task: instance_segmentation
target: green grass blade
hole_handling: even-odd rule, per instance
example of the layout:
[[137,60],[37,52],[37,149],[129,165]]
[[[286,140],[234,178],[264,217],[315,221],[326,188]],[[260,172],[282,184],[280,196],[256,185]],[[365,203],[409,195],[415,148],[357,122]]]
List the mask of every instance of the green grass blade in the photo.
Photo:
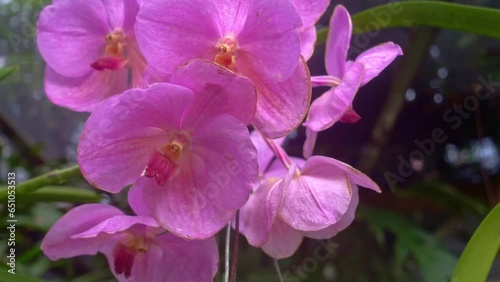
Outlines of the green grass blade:
[[17,67],[13,66],[9,67],[0,68],[0,81],[1,81],[6,78],[17,70]]
[[[374,7],[363,11],[352,16],[353,26],[353,32],[356,33],[374,32],[381,29],[399,27],[403,27],[426,26],[474,33],[500,39],[500,10],[467,5],[436,1],[409,1],[407,2],[398,2],[390,3]],[[324,28],[318,31],[318,39],[317,44],[321,44],[325,42],[328,31],[328,28]]]
[[452,282],[465,282],[486,281],[491,267],[500,247],[500,204],[496,204],[498,205],[489,213],[476,230],[467,245],[458,262],[452,277]]
[[15,274],[13,274],[9,273],[7,269],[1,269],[0,272],[0,281],[5,282],[21,282],[19,281],[26,282],[47,282],[47,280],[45,280],[38,278],[29,276],[22,273],[19,273],[16,268]]

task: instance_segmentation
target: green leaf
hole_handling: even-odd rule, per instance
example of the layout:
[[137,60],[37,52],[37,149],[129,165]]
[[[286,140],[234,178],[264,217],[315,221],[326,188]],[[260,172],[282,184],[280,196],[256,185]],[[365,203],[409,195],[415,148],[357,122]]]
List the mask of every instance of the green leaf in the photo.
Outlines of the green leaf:
[[72,282],[95,282],[108,281],[112,281],[113,277],[111,273],[108,269],[104,269],[106,270],[100,270],[96,271],[80,276],[77,278],[72,279]]
[[402,266],[410,258],[414,258],[416,262],[421,274],[425,281],[433,282],[436,281],[448,281],[457,259],[432,236],[432,235],[409,220],[395,213],[377,209],[360,208],[358,214],[371,228],[380,229],[393,233],[396,237],[395,247],[394,251],[397,265]]
[[495,208],[489,213],[476,230],[468,243],[459,260],[452,277],[452,282],[465,282],[486,281],[491,267],[500,247],[500,204],[497,204]]
[[[374,32],[381,29],[399,27],[404,27],[425,26],[455,30],[474,33],[500,39],[500,10],[445,2],[433,1],[409,1],[407,2],[393,2],[365,10],[352,16],[353,28],[354,33]],[[321,44],[325,42],[328,31],[328,28],[324,28],[318,31],[318,37],[317,44]]]
[[17,70],[17,67],[13,66],[9,67],[0,68],[0,81],[4,79],[13,73]]
[[433,282],[436,281],[449,281],[453,269],[457,262],[457,258],[448,252],[446,249],[437,247],[432,244],[424,244],[414,251],[414,255],[422,275],[425,281]]
[[455,188],[447,184],[438,182],[421,182],[402,189],[395,189],[395,195],[401,197],[411,197],[426,198],[438,202],[452,212],[464,215],[467,214],[472,213],[483,218],[488,212],[488,207],[482,202],[459,191]]
[[15,274],[12,274],[7,271],[7,269],[0,269],[0,281],[5,282],[20,282],[18,281],[27,282],[48,282],[45,280],[29,276],[22,273],[18,273],[17,268]]

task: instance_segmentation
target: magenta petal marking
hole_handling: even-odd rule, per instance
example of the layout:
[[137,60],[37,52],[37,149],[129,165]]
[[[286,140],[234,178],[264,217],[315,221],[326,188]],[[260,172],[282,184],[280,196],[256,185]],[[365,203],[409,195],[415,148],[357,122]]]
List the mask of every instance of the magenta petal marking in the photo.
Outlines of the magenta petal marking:
[[177,165],[167,156],[157,151],[155,151],[150,161],[149,162],[145,171],[145,177],[155,178],[158,184],[164,186],[167,180],[172,178],[177,167]]
[[344,114],[340,119],[341,122],[348,123],[357,123],[361,118],[358,113],[353,110],[352,107],[346,110]]
[[114,249],[114,270],[118,275],[123,274],[126,278],[130,278],[132,268],[134,261],[135,256],[137,251],[133,248],[127,247],[123,243],[119,242]]
[[100,58],[91,64],[90,66],[96,70],[101,71],[105,70],[106,69],[114,71],[119,70],[128,66],[128,62],[129,61],[124,58],[120,57],[102,57],[104,58]]

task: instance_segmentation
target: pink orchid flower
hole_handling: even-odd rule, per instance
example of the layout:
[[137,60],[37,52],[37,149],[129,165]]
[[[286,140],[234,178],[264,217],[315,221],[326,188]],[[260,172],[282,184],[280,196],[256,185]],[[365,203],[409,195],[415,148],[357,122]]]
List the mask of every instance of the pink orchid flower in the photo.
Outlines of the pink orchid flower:
[[243,0],[233,1],[211,0],[191,0],[180,2],[176,0],[147,0],[142,6],[137,18],[136,31],[139,44],[149,64],[163,74],[158,77],[168,77],[178,66],[191,59],[200,58],[211,60],[235,72],[251,79],[258,92],[256,115],[251,123],[270,139],[284,136],[295,129],[304,118],[309,105],[311,92],[309,71],[304,61],[300,57],[300,46],[299,31],[301,20],[294,7],[288,0]]
[[294,229],[287,223],[278,216],[279,202],[281,200],[279,192],[283,189],[283,180],[274,178],[267,178],[256,190],[251,196],[248,202],[240,211],[240,232],[246,237],[248,242],[253,246],[262,248],[265,253],[276,259],[283,259],[292,256],[296,251],[300,245],[304,237],[316,239],[329,239],[335,236],[339,232],[345,229],[354,221],[355,215],[355,211],[359,202],[358,189],[357,185],[352,185],[352,197],[349,203],[347,210],[337,222],[323,229],[316,231],[302,231]]
[[[289,166],[288,171],[280,161],[276,161],[266,170],[262,179],[255,189],[249,200],[241,210],[240,215],[240,231],[247,239],[251,245],[262,248],[264,252],[276,259],[282,259],[293,255],[302,241],[303,237],[319,239],[327,239],[332,237],[352,223],[359,200],[358,191],[358,185],[380,192],[379,186],[365,175],[344,163],[325,157],[315,156],[307,160],[288,157],[282,149],[271,142],[274,151],[279,155],[279,159],[285,159]],[[258,153],[261,160],[267,159],[272,151],[268,148],[261,147]]]
[[142,216],[128,216],[113,206],[101,204],[87,204],[72,209],[54,224],[45,237],[41,245],[41,249],[50,259],[55,260],[83,255],[93,255],[99,252],[105,255],[111,270],[118,281],[136,282],[199,281],[212,281],[217,271],[218,261],[217,246],[214,237],[204,240],[188,241],[165,232],[153,218]]
[[398,55],[402,55],[402,51],[399,46],[391,42],[384,43],[369,49],[362,53],[353,61],[346,61],[352,33],[352,22],[349,13],[342,5],[338,5],[335,9],[330,21],[330,26],[326,46],[325,64],[328,75],[312,77],[312,86],[327,86],[331,88],[312,103],[305,123],[306,129],[306,141],[304,145],[304,157],[311,156],[316,141],[317,133],[330,127],[338,121],[355,122],[360,118],[352,109],[352,103],[359,88],[367,83],[382,72]]
[[251,141],[246,125],[253,115],[255,100],[255,91],[250,81],[216,64],[202,61],[193,61],[174,73],[171,81],[187,87],[164,83],[155,84],[146,90],[134,89],[108,99],[91,114],[84,128],[78,150],[78,160],[83,174],[88,181],[98,188],[114,193],[137,181],[132,189],[144,194],[144,201],[151,213],[163,226],[176,235],[191,239],[204,239],[218,232],[230,219],[234,212],[242,206],[248,198],[250,190],[258,175],[256,151]]
[[[139,0],[115,0],[101,1],[73,0],[71,1],[55,1],[50,5],[44,8],[37,23],[37,43],[41,54],[47,64],[45,75],[45,90],[49,99],[56,104],[77,111],[91,111],[100,103],[108,97],[122,92],[132,87],[140,87],[146,63],[136,43],[134,30],[135,18],[139,10]],[[127,83],[129,72],[131,73],[131,84]]]

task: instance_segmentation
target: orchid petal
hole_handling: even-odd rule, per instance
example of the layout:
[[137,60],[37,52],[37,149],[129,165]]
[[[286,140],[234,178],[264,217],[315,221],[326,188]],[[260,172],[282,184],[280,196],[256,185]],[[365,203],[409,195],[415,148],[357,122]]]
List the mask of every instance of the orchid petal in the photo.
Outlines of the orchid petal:
[[364,64],[364,73],[361,85],[363,86],[375,77],[379,75],[396,57],[403,54],[400,46],[391,42],[387,42],[371,48],[365,51],[358,56],[355,61]]
[[316,28],[313,26],[309,28],[300,32],[300,37],[301,55],[304,59],[306,62],[310,59],[313,54],[315,47],[317,36]]
[[315,160],[316,156],[312,156],[305,164],[299,176],[295,175],[286,189],[282,205],[279,213],[279,217],[290,225],[294,229],[302,231],[314,231],[323,229],[339,221],[347,209],[351,198],[351,192],[350,183],[346,173],[339,169],[335,170],[324,161],[324,165],[319,165]]
[[351,106],[354,98],[359,88],[363,75],[363,65],[360,63],[354,63],[350,69],[348,69],[340,85],[326,92],[312,103],[309,111],[309,115],[306,121],[305,125],[314,131],[321,131],[330,127],[342,118],[345,113]]
[[338,222],[324,229],[316,231],[307,231],[302,233],[306,237],[317,239],[327,239],[331,238],[341,231],[348,227],[355,219],[355,212],[359,202],[359,194],[357,185],[352,185],[352,196],[351,201],[346,212]]
[[134,89],[110,98],[91,114],[84,128],[78,149],[78,159],[82,173],[88,181],[98,188],[115,193],[138,178],[146,167],[155,149],[161,149],[168,141],[169,134],[168,130],[172,128],[178,128],[185,106],[192,103],[193,93],[184,87],[168,84],[156,84],[145,90]]
[[[280,185],[281,181],[268,179],[261,184],[248,201],[240,210],[240,224],[239,231],[246,237],[249,244],[255,247],[260,247],[268,240],[272,227],[274,223],[279,204],[281,200],[282,194]],[[269,199],[273,197],[278,199]]]
[[350,16],[345,7],[341,5],[337,5],[330,20],[330,27],[326,43],[325,64],[327,72],[329,75],[337,77],[343,77],[345,72],[345,62],[347,59],[347,54],[351,40],[352,28],[352,24]]
[[305,116],[309,105],[312,91],[309,72],[307,66],[302,59],[291,77],[287,80],[279,83],[267,80],[254,73],[247,75],[255,85],[257,89],[257,111],[252,122],[253,124],[265,137],[273,139],[282,137],[293,131],[301,122]]
[[302,22],[304,28],[308,28],[314,26],[321,16],[326,10],[330,4],[330,0],[289,0],[295,7],[297,12],[301,18]]
[[105,37],[111,30],[108,24],[105,5],[100,1],[76,0],[74,1],[58,1],[44,8],[40,15],[37,25],[37,41],[38,47],[42,56],[50,67],[58,73],[64,76],[73,77],[80,77],[86,75],[90,69],[90,64],[100,57],[102,51],[105,45]]
[[216,242],[213,236],[204,240],[198,240],[188,241],[170,234],[163,234],[156,238],[163,250],[163,256],[160,265],[165,276],[156,280],[141,280],[144,281],[212,281],[218,269],[218,262],[219,256]]
[[146,204],[144,199],[143,196],[142,190],[138,189],[129,189],[128,195],[127,197],[129,205],[135,214],[142,216],[146,216],[153,217],[153,213],[150,207]]
[[173,0],[149,0],[144,2],[138,15],[135,29],[135,33],[140,47],[148,63],[166,73],[172,73],[176,67],[191,59],[204,57],[206,52],[212,49],[215,55],[215,46],[218,39],[222,37],[220,31],[217,15],[218,11],[214,1],[198,0],[189,1],[189,5],[180,5],[179,1]]
[[354,184],[364,187],[368,188],[377,192],[381,192],[381,191],[378,185],[366,175],[358,170],[354,168],[349,165],[335,159],[321,156],[314,156],[308,159],[308,167],[315,167],[320,168],[321,166],[328,167],[332,170],[341,170],[346,173],[350,181]]
[[205,239],[212,236],[224,227],[229,221],[235,212],[216,207],[210,198],[199,192],[196,188],[195,181],[189,173],[181,173],[166,185],[161,186],[153,179],[141,177],[131,189],[140,189],[136,193],[142,193],[146,205],[151,209],[154,216],[167,230],[176,235],[188,239]]
[[303,236],[300,231],[297,231],[292,228],[285,222],[279,219],[276,219],[272,227],[268,241],[261,247],[264,252],[270,256],[276,259],[282,259],[287,258],[293,255],[297,250],[303,240]]
[[118,215],[109,218],[103,221],[89,229],[83,232],[71,236],[72,239],[94,238],[98,236],[102,233],[109,234],[115,234],[126,230],[130,228],[135,225],[144,225],[152,227],[159,227],[159,225],[153,218],[146,216],[138,216]]
[[225,114],[214,119],[203,128],[199,128],[192,136],[192,154],[189,162],[192,166],[192,172],[185,177],[192,177],[196,180],[195,187],[209,199],[211,203],[226,210],[235,210],[243,206],[249,196],[250,190],[258,176],[257,152],[251,141],[248,130],[245,125],[240,122],[233,117]]
[[138,13],[140,6],[139,0],[105,0],[102,1],[108,16],[107,19],[111,28],[113,29],[120,28],[128,34],[133,33],[133,28],[135,23],[135,19]]
[[43,252],[52,260],[82,255],[89,255],[97,253],[104,242],[106,238],[99,237],[86,239],[73,239],[72,236],[89,229],[105,220],[115,216],[123,215],[123,212],[113,206],[101,204],[85,204],[77,207],[71,210],[58,220],[47,233],[41,245]]
[[140,86],[142,88],[146,88],[150,86],[155,83],[168,82],[170,81],[170,78],[171,74],[166,73],[153,66],[150,64],[148,64],[145,69],[143,75],[142,82]]
[[224,114],[225,113],[230,114],[237,118],[243,123],[248,124],[254,116],[256,107],[256,91],[251,81],[245,77],[239,76],[225,68],[213,62],[200,59],[196,59],[180,66],[172,75],[170,79],[170,83],[180,85],[190,89],[197,95],[195,108],[191,111],[199,113],[196,118],[199,119],[206,119],[201,113],[206,113],[210,115],[214,115],[214,113]]
[[80,77],[68,77],[60,75],[48,65],[45,70],[45,91],[50,101],[57,105],[65,107],[75,111],[92,111],[102,102],[109,97],[122,92],[126,90],[127,84],[127,71],[124,69],[116,72],[108,71],[100,71],[90,70],[84,75]]
[[[248,5],[248,9],[246,13],[245,23],[240,32],[236,35],[239,46],[239,50],[236,56],[236,65],[243,75],[247,76],[246,71],[241,67],[246,64],[245,69],[251,68],[262,76],[273,80],[282,81],[288,79],[294,72],[300,57],[299,33],[298,29],[302,26],[301,20],[294,7],[289,1],[283,0],[239,0],[238,6],[243,6]],[[231,1],[231,5],[236,5]]]

